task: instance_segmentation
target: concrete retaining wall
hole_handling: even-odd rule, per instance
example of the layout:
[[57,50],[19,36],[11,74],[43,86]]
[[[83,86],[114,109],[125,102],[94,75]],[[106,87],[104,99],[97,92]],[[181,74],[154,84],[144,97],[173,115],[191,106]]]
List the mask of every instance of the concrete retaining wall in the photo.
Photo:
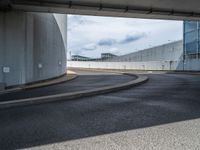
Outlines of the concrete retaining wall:
[[35,13],[13,12],[7,12],[0,12],[0,82],[6,83],[6,86],[18,85],[36,81],[42,80],[59,76],[65,73],[66,67],[66,54],[67,32],[67,15],[56,15],[44,13]]
[[177,41],[175,42],[174,42],[155,47],[137,52],[132,53],[125,55],[112,58],[109,59],[102,62],[103,61],[68,61],[68,67],[86,68],[105,69],[120,69],[127,70],[125,69],[136,70],[162,70],[166,71],[170,70],[185,71],[200,71],[200,59],[187,59],[183,61],[183,41]]
[[182,63],[181,63],[177,61],[169,62],[171,61],[160,61],[142,62],[99,62],[79,61],[68,61],[68,67],[86,68],[91,68],[108,69],[120,69],[127,70],[125,69],[138,70],[178,70],[176,69],[180,70],[183,68]]
[[184,71],[200,71],[200,59],[195,59],[193,60],[185,60],[185,62],[181,61],[158,61],[140,62],[101,62],[83,61],[68,61],[67,67],[83,68],[87,68],[104,69],[120,69],[127,70],[125,69],[136,70],[163,70],[167,71],[171,70]]
[[147,49],[132,53],[125,55],[120,56],[112,58],[111,58],[105,61],[116,62],[139,62],[156,61],[173,61],[182,60],[183,52],[183,40],[169,43],[162,45]]

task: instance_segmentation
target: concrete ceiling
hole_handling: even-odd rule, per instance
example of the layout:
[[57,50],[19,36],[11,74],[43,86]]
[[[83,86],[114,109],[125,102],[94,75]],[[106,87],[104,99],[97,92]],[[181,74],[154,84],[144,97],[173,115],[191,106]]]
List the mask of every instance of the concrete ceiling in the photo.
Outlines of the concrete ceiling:
[[2,0],[0,3],[1,9],[10,9],[22,11],[46,12],[57,13],[64,13],[90,15],[107,16],[130,17],[143,18],[164,19],[187,20],[200,20],[200,0],[70,0],[72,1],[66,0]]

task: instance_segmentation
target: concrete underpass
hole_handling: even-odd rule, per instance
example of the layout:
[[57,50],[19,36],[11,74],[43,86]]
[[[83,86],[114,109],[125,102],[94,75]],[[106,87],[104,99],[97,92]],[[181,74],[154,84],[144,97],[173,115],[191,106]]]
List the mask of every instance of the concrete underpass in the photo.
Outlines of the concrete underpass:
[[[115,1],[95,0],[74,0],[70,1],[40,0],[36,1],[28,0],[2,0],[0,4],[0,149],[4,150],[23,149],[40,150],[69,149],[97,150],[146,149],[162,149],[166,150],[177,149],[200,149],[200,91],[200,65],[199,49],[200,37],[199,33],[200,2],[196,0],[187,1],[179,0],[167,0],[163,1],[153,0],[119,0]],[[158,62],[126,62],[127,56],[118,57],[115,62],[67,62],[66,58],[67,48],[67,31],[67,14],[71,14],[136,18],[163,19],[184,20],[184,40],[177,42],[175,46],[184,50],[178,52],[179,57],[171,61],[158,58]],[[69,66],[79,76],[72,80],[31,89],[24,89],[28,85],[46,82],[58,79],[65,76]],[[159,47],[165,47],[165,51],[171,51],[170,44]],[[192,50],[188,47],[191,43],[198,45]],[[194,33],[197,38],[190,38],[190,33]],[[118,61],[125,58],[125,62]],[[193,22],[185,20],[193,20]]]

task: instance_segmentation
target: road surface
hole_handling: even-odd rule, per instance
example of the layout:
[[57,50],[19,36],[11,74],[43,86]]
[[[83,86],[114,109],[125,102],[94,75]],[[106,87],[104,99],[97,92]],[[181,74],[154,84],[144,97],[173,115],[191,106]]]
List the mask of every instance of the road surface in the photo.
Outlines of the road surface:
[[108,94],[78,99],[76,100],[66,101],[37,105],[0,110],[0,149],[27,149],[42,150],[67,149],[72,150],[76,149],[91,150],[117,150],[142,149],[152,150],[157,149],[168,150],[177,149],[184,150],[193,149],[195,150],[200,149],[200,76],[196,75],[168,74],[147,74],[150,78],[148,82],[139,86],[130,89]]

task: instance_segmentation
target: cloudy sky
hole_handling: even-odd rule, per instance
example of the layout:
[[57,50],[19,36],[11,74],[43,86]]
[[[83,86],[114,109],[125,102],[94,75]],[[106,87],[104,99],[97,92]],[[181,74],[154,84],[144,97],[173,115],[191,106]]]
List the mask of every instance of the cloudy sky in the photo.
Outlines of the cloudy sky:
[[162,44],[182,39],[182,21],[157,20],[128,18],[99,17],[93,16],[68,15],[68,56],[72,55],[76,54],[85,56],[90,57],[100,57],[100,54],[104,52],[115,53],[113,54],[121,55],[140,50]]

